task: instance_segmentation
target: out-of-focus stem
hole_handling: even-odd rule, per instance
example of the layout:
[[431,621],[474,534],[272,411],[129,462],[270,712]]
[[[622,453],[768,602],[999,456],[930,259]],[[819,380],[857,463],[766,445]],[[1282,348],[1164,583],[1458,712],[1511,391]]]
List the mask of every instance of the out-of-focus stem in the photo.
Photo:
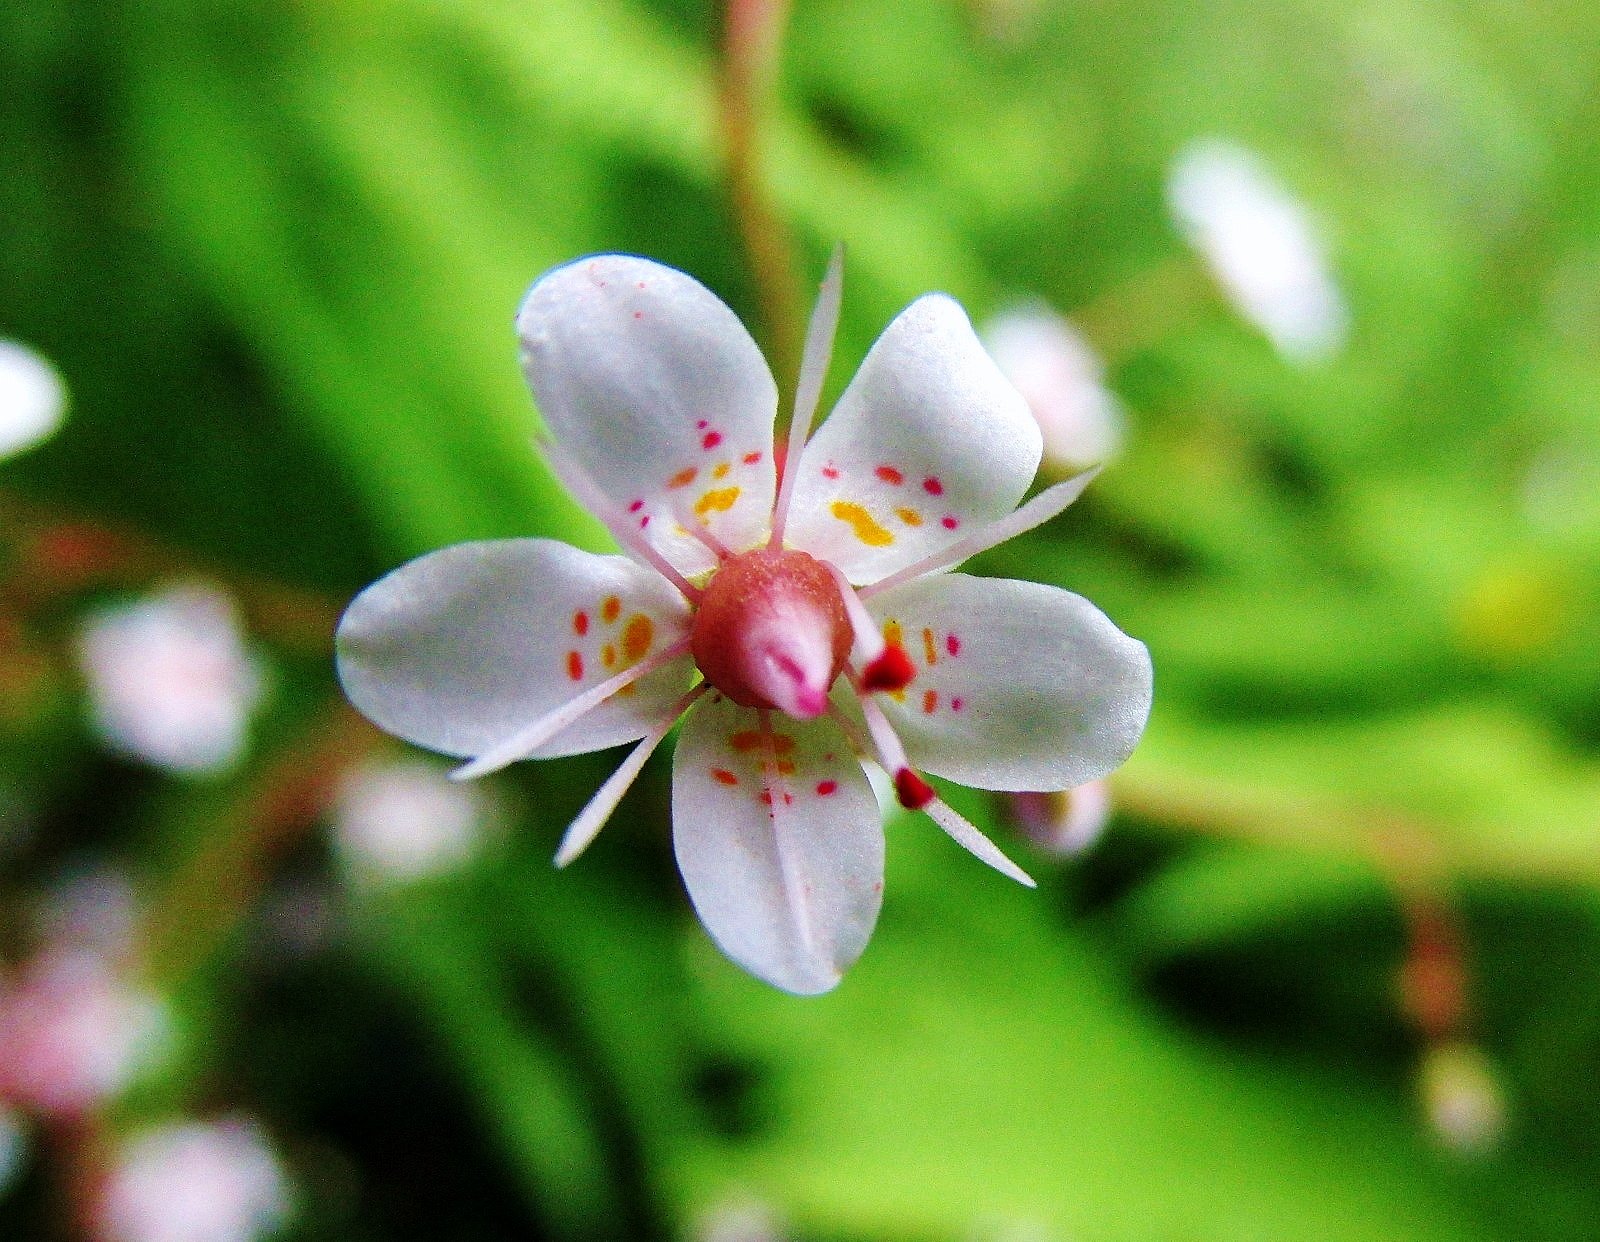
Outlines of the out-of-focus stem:
[[793,244],[787,228],[768,196],[760,162],[762,121],[789,12],[789,0],[727,0],[724,52],[719,98],[719,124],[724,147],[732,212],[752,270],[767,338],[766,345],[781,392],[792,393],[799,371],[805,316],[799,300]]
[[304,734],[291,740],[267,767],[241,787],[227,803],[213,810],[199,809],[210,820],[198,846],[152,902],[146,921],[146,962],[152,981],[158,988],[170,987],[207,960],[253,905],[271,874],[272,865],[316,824],[331,800],[338,777],[379,743],[378,733],[351,709],[339,703],[314,721]]

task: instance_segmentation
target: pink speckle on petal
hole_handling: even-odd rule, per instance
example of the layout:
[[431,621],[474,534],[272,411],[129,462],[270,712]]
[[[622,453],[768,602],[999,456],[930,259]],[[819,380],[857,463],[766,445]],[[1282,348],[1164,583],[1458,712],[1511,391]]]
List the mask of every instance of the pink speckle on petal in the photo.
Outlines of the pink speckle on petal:
[[922,486],[927,493],[935,496],[942,495],[944,490],[942,483],[937,477],[929,477],[924,479]]
[[836,781],[832,780],[824,780],[816,785],[816,793],[820,796],[829,796],[836,792],[838,787]]
[[633,318],[636,320],[641,320],[643,317],[643,311],[635,311],[633,314]]
[[759,463],[762,457],[761,451],[754,451],[744,455],[742,459],[745,464],[752,465]]
[[948,530],[954,530],[958,528],[959,522],[957,518],[947,515],[941,519],[941,525]]
[[821,472],[824,477],[831,479],[837,479],[840,475],[839,469],[831,465],[823,467]]
[[704,437],[702,441],[702,448],[709,451],[722,443],[723,437],[721,433],[716,431],[710,431]]
[[961,648],[961,643],[959,637],[952,633],[947,636],[946,641],[946,647],[948,654],[952,657],[958,656]]
[[642,529],[646,528],[649,524],[651,520],[651,516],[647,514],[639,518],[639,528]]
[[705,430],[709,425],[708,420],[701,419],[696,422],[696,430]]
[[950,701],[950,709],[954,712],[960,712],[965,706],[964,701],[961,697],[953,697]]
[[629,505],[629,512],[638,513],[642,508],[644,503],[642,499],[637,499]]

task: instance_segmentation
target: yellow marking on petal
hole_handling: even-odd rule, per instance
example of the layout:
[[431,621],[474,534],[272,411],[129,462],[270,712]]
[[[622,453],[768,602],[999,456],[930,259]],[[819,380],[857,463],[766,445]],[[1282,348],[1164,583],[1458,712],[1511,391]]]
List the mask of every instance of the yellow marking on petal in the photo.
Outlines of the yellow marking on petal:
[[923,517],[917,510],[907,507],[900,507],[895,510],[897,516],[906,526],[917,527],[923,524]]
[[836,500],[830,506],[831,515],[850,526],[857,539],[864,544],[875,547],[884,547],[894,544],[894,535],[875,520],[863,505],[852,501]]
[[707,514],[714,512],[724,512],[731,509],[741,494],[741,488],[736,486],[710,490],[704,493],[694,506],[694,512],[698,517],[705,518]]
[[712,478],[719,480],[725,478],[729,473],[731,469],[730,463],[724,462],[715,466],[712,472]]
[[904,650],[903,630],[899,621],[895,619],[890,619],[885,621],[883,629],[883,634],[886,645],[898,647]]
[[630,617],[623,630],[622,639],[623,652],[630,666],[638,661],[649,652],[654,637],[654,626],[650,617],[640,612]]
[[933,631],[929,628],[923,628],[922,635],[924,645],[925,661],[930,666],[937,663],[938,656]]
[[605,667],[609,669],[615,666],[617,657],[616,653],[616,649],[613,644],[607,643],[602,650],[602,661]]

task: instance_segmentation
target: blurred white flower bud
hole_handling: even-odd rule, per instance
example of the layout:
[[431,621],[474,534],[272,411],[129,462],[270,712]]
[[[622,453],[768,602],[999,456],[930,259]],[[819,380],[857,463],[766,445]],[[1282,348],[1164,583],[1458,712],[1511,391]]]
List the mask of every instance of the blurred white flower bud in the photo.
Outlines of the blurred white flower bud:
[[1338,351],[1347,336],[1349,311],[1329,271],[1322,240],[1306,211],[1274,177],[1255,153],[1227,140],[1207,139],[1190,144],[1175,160],[1167,185],[1168,206],[1182,234],[1201,254],[1241,313],[1258,326],[1285,357],[1297,362],[1317,361]]
[[238,1117],[214,1122],[175,1123],[144,1132],[125,1144],[107,1178],[94,1222],[95,1242],[252,1242],[280,1226],[290,1210],[287,1183],[279,1161],[255,1125]]
[[27,964],[9,986],[0,986],[0,1095],[18,1108],[47,1117],[78,1117],[121,1092],[136,1074],[154,1059],[166,1034],[165,1014],[158,1000],[134,987],[119,969],[100,954],[80,947],[51,947]]
[[0,458],[5,458],[31,447],[49,437],[59,427],[66,405],[66,391],[60,375],[50,363],[30,349],[13,341],[0,339]]
[[1023,834],[1043,849],[1065,857],[1082,853],[1097,842],[1109,820],[1112,807],[1109,783],[1102,778],[1066,791],[1043,793],[1024,792],[1010,795],[1009,801],[1014,818]]
[[234,767],[247,748],[249,720],[265,689],[261,666],[245,645],[234,603],[223,591],[205,584],[184,584],[137,601],[103,610],[87,619],[78,639],[79,660],[87,681],[95,725],[109,744],[161,768],[182,773],[215,773]]
[[788,1235],[782,1228],[775,1213],[757,1200],[742,1198],[719,1205],[705,1214],[691,1233],[694,1242],[786,1242]]
[[1042,432],[1045,470],[1068,475],[1111,460],[1122,446],[1124,422],[1120,404],[1103,383],[1103,364],[1087,341],[1069,321],[1040,302],[1015,307],[992,318],[979,333],[995,363],[1026,400]]
[[481,787],[448,780],[443,768],[424,760],[412,759],[358,767],[345,774],[338,789],[333,812],[334,845],[353,877],[364,882],[404,883],[443,874],[466,863],[480,847],[489,813]]
[[1485,1053],[1473,1044],[1450,1042],[1426,1047],[1419,1069],[1418,1084],[1422,1106],[1434,1134],[1444,1145],[1462,1155],[1480,1155],[1494,1148],[1503,1136],[1507,1121],[1507,1102],[1497,1071]]

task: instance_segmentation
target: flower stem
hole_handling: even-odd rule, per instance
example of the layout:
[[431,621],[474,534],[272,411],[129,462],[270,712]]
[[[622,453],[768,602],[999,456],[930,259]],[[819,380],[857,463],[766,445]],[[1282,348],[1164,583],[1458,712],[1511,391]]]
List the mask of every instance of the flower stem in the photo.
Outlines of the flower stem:
[[789,0],[727,0],[724,56],[718,101],[719,115],[733,216],[753,275],[770,360],[781,392],[793,392],[800,371],[804,315],[797,293],[796,265],[792,239],[767,194],[760,167],[760,136],[763,104],[768,97],[789,12]]

